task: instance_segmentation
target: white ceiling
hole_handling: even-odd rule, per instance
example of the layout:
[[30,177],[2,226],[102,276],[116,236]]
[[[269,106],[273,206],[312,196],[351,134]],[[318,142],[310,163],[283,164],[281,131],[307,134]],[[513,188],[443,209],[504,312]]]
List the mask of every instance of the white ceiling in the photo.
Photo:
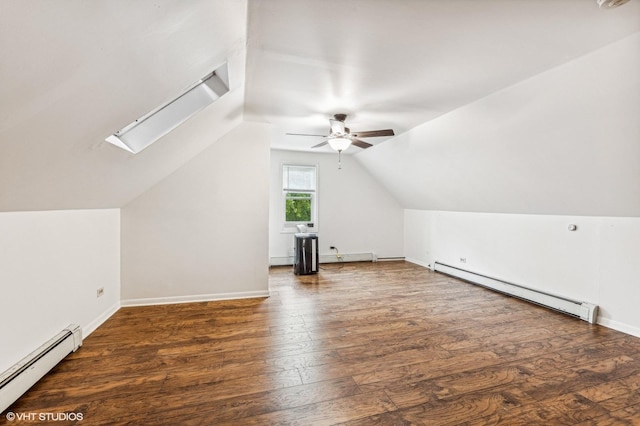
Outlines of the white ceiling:
[[[594,0],[199,0],[180,1],[162,0],[1,0],[0,5],[0,211],[122,207],[208,147],[243,120],[274,123],[272,147],[305,150],[320,138],[288,137],[285,132],[326,134],[330,115],[347,112],[351,131],[392,128],[399,134],[478,99],[634,33],[640,30],[640,0],[635,0],[615,10],[600,10]],[[105,137],[172,98],[227,59],[229,63],[231,93],[136,156],[105,143]],[[387,138],[371,138],[372,144]]]
[[[595,0],[322,0],[250,0],[249,19],[245,119],[274,123],[272,146],[276,148],[304,150],[324,139],[320,138],[285,136],[284,132],[297,133],[327,134],[329,117],[336,113],[348,113],[347,125],[354,131],[393,128],[398,135],[420,124],[615,41],[640,30],[640,1],[634,0],[618,9],[600,10]],[[366,141],[377,144],[388,138],[373,138]],[[348,152],[360,152],[359,148],[351,148]]]

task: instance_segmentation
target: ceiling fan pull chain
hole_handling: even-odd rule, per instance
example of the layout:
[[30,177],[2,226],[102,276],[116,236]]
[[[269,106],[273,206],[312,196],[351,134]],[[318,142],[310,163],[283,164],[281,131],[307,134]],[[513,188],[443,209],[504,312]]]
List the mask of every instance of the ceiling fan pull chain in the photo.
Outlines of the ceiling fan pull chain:
[[342,150],[339,150],[338,153],[339,154],[338,169],[341,170],[341,154]]

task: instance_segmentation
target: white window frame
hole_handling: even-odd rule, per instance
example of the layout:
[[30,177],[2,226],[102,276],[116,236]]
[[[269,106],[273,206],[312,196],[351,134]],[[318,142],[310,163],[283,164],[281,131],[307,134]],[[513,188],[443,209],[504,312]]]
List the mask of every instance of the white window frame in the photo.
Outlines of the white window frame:
[[[282,233],[297,233],[298,231],[297,225],[301,224],[308,225],[308,223],[313,223],[313,227],[308,227],[307,232],[317,232],[318,228],[318,164],[312,164],[282,163],[281,165],[280,182],[282,186],[281,212],[282,228]],[[286,220],[286,202],[288,193],[306,193],[311,194],[311,222],[294,222]],[[284,174],[285,168],[290,166],[295,167],[306,167],[315,169],[315,190],[306,190],[287,188],[284,185]]]

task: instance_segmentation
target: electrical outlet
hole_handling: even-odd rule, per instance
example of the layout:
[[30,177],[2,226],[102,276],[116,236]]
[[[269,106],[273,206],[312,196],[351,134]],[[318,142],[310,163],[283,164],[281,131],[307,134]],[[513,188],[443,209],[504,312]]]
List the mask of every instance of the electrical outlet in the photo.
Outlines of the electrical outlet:
[[461,263],[465,263],[467,262],[466,258],[462,258],[461,256],[460,261]]
[[97,289],[97,296],[98,298],[104,295],[104,287],[101,287]]

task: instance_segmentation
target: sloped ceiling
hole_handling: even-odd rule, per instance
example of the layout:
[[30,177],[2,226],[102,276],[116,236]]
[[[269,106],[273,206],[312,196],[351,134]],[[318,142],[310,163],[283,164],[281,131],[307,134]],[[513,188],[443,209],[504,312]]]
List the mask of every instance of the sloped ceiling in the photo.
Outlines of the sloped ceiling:
[[640,86],[640,32],[577,59],[497,92],[412,129],[388,142],[362,152],[355,157],[394,194],[405,208],[427,210],[593,216],[621,216],[640,217]]
[[[349,113],[348,124],[354,131],[393,127],[399,136],[497,92],[573,60],[640,31],[640,0],[633,0],[618,9],[600,10],[593,0],[321,0],[139,0],[8,0],[0,2],[0,211],[122,207],[209,146],[244,120],[272,123],[274,148],[308,150],[318,139],[284,136],[285,132],[325,134],[331,114]],[[228,59],[232,92],[135,157],[103,141],[105,137],[173,97]],[[396,139],[369,139],[379,145],[368,151],[348,150],[356,154],[384,182],[403,170],[380,175],[375,167],[385,150],[375,151]],[[428,208],[408,201],[402,205]]]
[[600,9],[595,0],[460,0],[346,1],[250,0],[245,118],[273,123],[273,147],[308,151],[323,138],[285,136],[285,132],[327,135],[327,119],[337,112],[350,114],[347,123],[352,130],[395,128],[397,137],[367,139],[376,146],[366,150],[349,147],[349,152],[408,209],[511,213],[612,216],[640,216],[640,0],[633,0],[615,9]]
[[[172,172],[242,121],[246,32],[246,2],[234,0],[148,1],[109,0],[27,0],[0,2],[0,211],[120,207]],[[228,61],[232,91],[194,118],[136,156],[121,150],[105,142],[105,137],[174,97],[225,61]]]
[[[373,0],[251,0],[249,4],[248,55],[245,114],[247,119],[274,123],[273,146],[282,149],[306,150],[323,139],[306,137],[284,136],[284,132],[297,133],[327,134],[328,118],[337,113],[349,113],[347,121],[352,130],[393,128],[399,134],[497,91],[576,58],[640,30],[640,1],[634,0],[619,8],[607,10],[599,9],[595,0],[403,0],[397,1]],[[367,140],[375,144],[385,142],[384,137]],[[350,148],[347,153],[361,152],[356,148]]]

